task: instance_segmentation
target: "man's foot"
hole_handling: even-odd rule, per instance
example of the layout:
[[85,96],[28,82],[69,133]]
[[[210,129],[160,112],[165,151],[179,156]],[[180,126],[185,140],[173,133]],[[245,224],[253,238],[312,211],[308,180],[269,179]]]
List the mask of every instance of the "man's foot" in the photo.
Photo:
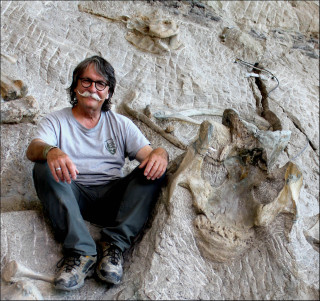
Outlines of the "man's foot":
[[81,287],[84,283],[84,279],[92,275],[94,271],[94,266],[97,260],[97,256],[83,256],[78,254],[74,254],[63,258],[59,263],[58,261],[57,267],[61,268],[54,281],[55,288],[68,291],[77,289]]
[[100,279],[106,282],[113,284],[119,284],[121,280],[123,272],[122,266],[123,262],[122,250],[115,245],[107,242],[101,242],[101,246],[102,252],[100,261],[96,269],[97,274]]

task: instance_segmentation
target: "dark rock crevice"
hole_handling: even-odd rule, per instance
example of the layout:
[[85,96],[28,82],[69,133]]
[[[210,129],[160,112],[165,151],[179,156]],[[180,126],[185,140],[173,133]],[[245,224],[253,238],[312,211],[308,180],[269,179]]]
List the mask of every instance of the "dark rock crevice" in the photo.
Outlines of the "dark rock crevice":
[[[269,93],[267,90],[266,85],[265,85],[260,77],[256,77],[255,79],[255,83],[259,90],[261,94],[261,101],[262,111],[261,116],[269,122],[272,127],[273,131],[282,130],[282,125],[280,120],[274,112],[269,109],[268,95]],[[258,69],[254,69],[253,72],[259,74],[262,72]],[[255,67],[261,68],[261,66],[259,66],[256,62]]]

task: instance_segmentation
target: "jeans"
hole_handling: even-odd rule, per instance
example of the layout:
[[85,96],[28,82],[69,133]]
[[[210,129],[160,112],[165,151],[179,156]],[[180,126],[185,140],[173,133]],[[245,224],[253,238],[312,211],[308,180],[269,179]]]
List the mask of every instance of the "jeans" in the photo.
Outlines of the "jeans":
[[103,226],[101,232],[102,239],[115,244],[123,251],[129,248],[135,238],[143,228],[156,202],[161,190],[161,187],[164,181],[165,173],[161,178],[154,180],[147,180],[143,173],[143,169],[136,168],[127,176],[110,182],[104,185],[94,186],[85,186],[73,181],[70,184],[62,182],[56,183],[46,162],[38,162],[34,164],[33,172],[33,176],[35,188],[38,196],[43,205],[44,209],[50,220],[56,235],[63,243],[64,252],[92,256],[97,254],[95,242],[91,236],[84,220]]

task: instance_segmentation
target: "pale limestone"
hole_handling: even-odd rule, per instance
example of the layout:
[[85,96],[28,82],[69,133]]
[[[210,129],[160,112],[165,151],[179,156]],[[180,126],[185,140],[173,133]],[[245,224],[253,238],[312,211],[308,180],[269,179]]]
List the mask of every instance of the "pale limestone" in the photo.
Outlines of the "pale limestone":
[[[28,84],[28,93],[39,105],[39,114],[31,118],[35,123],[46,113],[69,105],[66,91],[75,65],[88,56],[99,54],[111,62],[116,71],[118,85],[113,100],[113,109],[131,117],[155,147],[162,146],[167,148],[173,165],[181,163],[183,151],[124,110],[122,104],[133,90],[139,91],[139,96],[129,106],[140,114],[148,104],[153,112],[165,109],[173,111],[220,108],[236,110],[242,119],[254,124],[261,132],[270,130],[268,122],[261,117],[261,94],[253,78],[247,76],[251,69],[234,62],[237,56],[253,64],[257,62],[276,75],[281,85],[268,96],[270,110],[281,120],[282,130],[291,132],[290,140],[274,165],[275,170],[281,170],[291,158],[302,174],[304,179],[296,206],[296,222],[285,214],[278,215],[270,225],[257,231],[256,244],[248,249],[236,261],[219,263],[202,255],[198,245],[201,240],[195,231],[194,222],[197,215],[192,194],[185,188],[177,186],[169,203],[166,193],[160,198],[153,223],[141,241],[126,253],[124,283],[109,289],[92,279],[87,280],[84,287],[78,291],[66,294],[55,292],[50,284],[37,281],[31,281],[45,299],[277,299],[319,299],[319,254],[316,246],[320,235],[315,231],[319,216],[319,94],[318,52],[319,46],[319,4],[315,1],[168,1],[161,2],[79,1],[3,1],[1,5],[1,73]],[[35,271],[52,275],[56,261],[60,258],[59,246],[55,243],[41,215],[32,211],[3,212],[36,208],[39,204],[32,183],[32,163],[25,158],[25,150],[32,137],[35,127],[29,119],[22,119],[23,123],[1,125],[1,154],[2,226],[1,247],[7,260],[16,260]],[[155,54],[142,51],[126,40],[128,19],[156,16],[158,20],[172,20],[179,28],[179,40],[184,47]],[[170,126],[175,130],[170,133],[185,146],[191,145],[197,137],[199,125],[174,120],[158,120],[152,116],[150,120],[160,132]],[[222,159],[231,149],[225,148],[222,155],[212,146],[204,161],[201,175],[214,187],[221,186],[228,172],[226,168],[212,165],[209,156]],[[200,125],[204,120],[221,124],[221,116],[193,116]],[[268,91],[275,87],[276,80],[263,79]],[[221,36],[226,27],[230,33],[223,42]],[[126,163],[125,173],[129,172],[135,163]],[[274,187],[266,181],[266,189],[273,191]]]

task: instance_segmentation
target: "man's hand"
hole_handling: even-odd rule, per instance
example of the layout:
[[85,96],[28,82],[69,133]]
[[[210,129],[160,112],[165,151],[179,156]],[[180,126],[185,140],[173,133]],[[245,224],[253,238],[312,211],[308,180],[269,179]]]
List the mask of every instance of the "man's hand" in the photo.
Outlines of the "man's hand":
[[147,178],[148,179],[154,180],[159,178],[163,175],[166,170],[168,163],[168,155],[166,151],[162,148],[158,148],[154,150],[148,145],[139,150],[136,157],[141,163],[139,167],[140,169],[145,168],[144,173],[144,174]]
[[63,151],[58,148],[54,148],[50,149],[46,156],[43,152],[49,145],[40,139],[34,139],[30,143],[26,152],[27,158],[33,162],[47,160],[48,165],[54,178],[57,182],[61,181],[66,182],[70,184],[71,183],[71,179],[75,180],[79,171],[77,170],[75,165],[69,157]]
[[62,182],[66,182],[65,181],[69,184],[71,183],[71,179],[75,180],[79,172],[74,164],[67,154],[66,154],[58,148],[53,148],[48,152],[47,157],[47,162],[52,174],[54,178],[58,183],[60,179]]

